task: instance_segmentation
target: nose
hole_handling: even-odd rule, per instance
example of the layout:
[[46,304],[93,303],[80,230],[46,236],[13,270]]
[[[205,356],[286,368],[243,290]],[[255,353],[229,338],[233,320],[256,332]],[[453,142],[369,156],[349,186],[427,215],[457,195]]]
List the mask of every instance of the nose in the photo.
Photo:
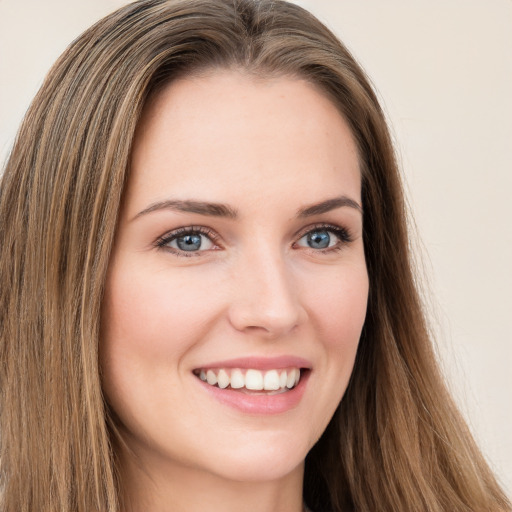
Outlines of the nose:
[[242,262],[234,269],[232,283],[232,296],[229,311],[229,320],[233,327],[239,331],[260,336],[271,339],[287,335],[302,323],[308,315],[301,302],[297,283],[282,256],[262,251],[264,254],[254,254]]

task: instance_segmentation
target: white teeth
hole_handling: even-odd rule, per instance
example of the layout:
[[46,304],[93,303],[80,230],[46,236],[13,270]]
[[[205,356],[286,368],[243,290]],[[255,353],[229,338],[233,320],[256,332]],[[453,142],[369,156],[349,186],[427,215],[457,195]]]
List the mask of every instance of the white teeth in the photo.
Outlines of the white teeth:
[[243,374],[242,373],[239,369],[236,369],[232,371],[231,378],[231,387],[234,389],[239,389],[244,387],[245,385],[245,379]]
[[250,369],[252,370],[247,370],[245,377],[245,387],[250,390],[262,390],[264,386],[263,376],[261,371]]
[[286,387],[287,379],[287,373],[286,371],[282,371],[280,375],[280,379],[279,384],[280,388],[284,388]]
[[217,386],[222,389],[228,388],[235,389],[245,388],[252,391],[285,391],[294,387],[299,383],[300,377],[300,368],[274,369],[263,371],[252,369],[243,370],[238,369],[220,369],[216,370],[210,369],[206,370],[202,369],[196,374],[201,380],[213,386]]
[[217,377],[218,385],[221,389],[223,389],[227,387],[230,383],[230,378],[226,371],[224,370],[220,370]]
[[212,370],[208,370],[206,376],[206,377],[208,384],[213,385],[217,384],[217,379],[216,375]]
[[278,390],[280,386],[280,378],[278,373],[275,369],[270,371],[266,372],[265,377],[264,375],[263,388],[266,390]]
[[293,387],[294,387],[296,378],[295,375],[295,369],[292,369],[292,370],[288,372],[287,378],[286,387],[290,389]]

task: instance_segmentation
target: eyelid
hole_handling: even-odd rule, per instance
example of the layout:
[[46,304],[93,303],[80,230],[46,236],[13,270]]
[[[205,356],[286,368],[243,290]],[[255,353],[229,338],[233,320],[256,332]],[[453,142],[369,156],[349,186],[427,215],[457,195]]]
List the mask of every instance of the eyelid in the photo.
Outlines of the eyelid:
[[168,232],[156,239],[153,245],[158,249],[165,250],[170,252],[178,256],[192,257],[216,249],[210,249],[186,252],[166,245],[182,235],[189,234],[199,234],[207,237],[214,245],[219,246],[220,237],[215,231],[210,228],[203,226],[193,225],[191,226],[186,226],[175,229]]
[[312,224],[300,229],[295,235],[295,238],[299,239],[313,231],[324,229],[322,230],[331,231],[335,233],[342,233],[346,241],[352,241],[351,231],[349,228],[335,224],[323,222]]
[[330,231],[339,239],[339,243],[334,246],[321,249],[317,249],[302,247],[301,248],[306,250],[310,250],[316,253],[328,252],[340,249],[345,245],[353,241],[351,230],[346,227],[334,224],[327,223],[319,223],[307,226],[299,231],[295,236],[296,240],[294,245],[305,236],[312,232],[321,230]]

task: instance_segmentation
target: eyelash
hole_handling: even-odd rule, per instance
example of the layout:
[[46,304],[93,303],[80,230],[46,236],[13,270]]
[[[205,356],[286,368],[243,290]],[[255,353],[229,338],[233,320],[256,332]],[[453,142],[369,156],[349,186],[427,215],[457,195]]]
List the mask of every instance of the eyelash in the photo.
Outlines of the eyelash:
[[181,236],[188,235],[205,235],[213,243],[217,246],[218,235],[211,229],[201,226],[188,226],[186,227],[182,227],[164,235],[156,240],[155,245],[158,249],[166,250],[180,257],[189,257],[198,256],[201,251],[194,251],[188,252],[166,246]]
[[[179,257],[191,257],[198,256],[205,250],[191,251],[189,252],[169,247],[168,244],[184,235],[205,235],[213,244],[218,245],[219,236],[212,230],[203,226],[188,226],[177,229],[158,238],[155,242],[155,247],[169,252]],[[352,235],[348,229],[335,225],[322,223],[311,226],[300,232],[294,245],[305,236],[316,231],[324,230],[333,234],[338,238],[338,242],[334,246],[321,249],[317,249],[309,248],[309,250],[315,253],[327,253],[336,252],[342,249],[346,245],[353,241]]]
[[338,238],[338,242],[334,246],[321,249],[308,248],[315,253],[325,253],[336,252],[342,249],[346,245],[353,241],[353,237],[348,229],[340,226],[325,223],[321,223],[311,226],[309,226],[300,232],[297,241],[301,240],[305,236],[316,231],[326,231],[334,234]]

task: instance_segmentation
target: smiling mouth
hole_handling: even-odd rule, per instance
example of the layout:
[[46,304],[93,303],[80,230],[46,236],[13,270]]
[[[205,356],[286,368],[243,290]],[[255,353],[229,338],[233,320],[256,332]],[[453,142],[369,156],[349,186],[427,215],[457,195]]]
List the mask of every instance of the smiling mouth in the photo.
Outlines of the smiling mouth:
[[264,371],[256,369],[222,368],[215,369],[211,368],[204,368],[198,369],[193,372],[200,380],[211,386],[223,389],[230,389],[251,394],[276,394],[285,393],[296,387],[300,381],[302,373],[308,370],[295,367],[283,369],[272,369]]

